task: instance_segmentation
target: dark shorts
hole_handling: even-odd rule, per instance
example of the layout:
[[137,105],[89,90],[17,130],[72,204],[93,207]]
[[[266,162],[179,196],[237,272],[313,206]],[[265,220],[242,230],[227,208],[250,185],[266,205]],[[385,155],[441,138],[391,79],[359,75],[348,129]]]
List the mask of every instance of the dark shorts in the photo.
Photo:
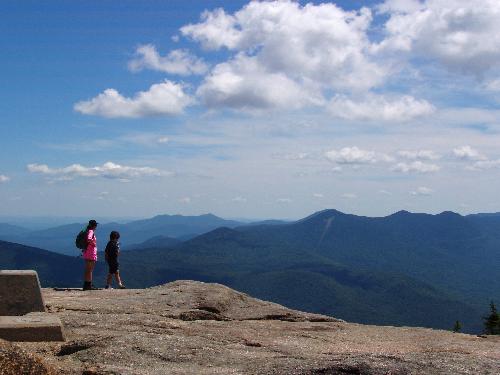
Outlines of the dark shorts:
[[112,262],[108,262],[109,272],[109,274],[114,274],[118,272],[119,268],[119,263],[116,261],[110,261]]

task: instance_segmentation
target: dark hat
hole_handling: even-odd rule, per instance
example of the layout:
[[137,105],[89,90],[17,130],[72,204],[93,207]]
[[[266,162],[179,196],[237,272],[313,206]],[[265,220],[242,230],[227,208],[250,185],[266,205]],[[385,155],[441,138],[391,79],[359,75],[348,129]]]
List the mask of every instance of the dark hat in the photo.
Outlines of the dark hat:
[[97,220],[92,220],[94,219],[90,220],[88,226],[93,227],[91,226],[96,226],[99,224],[95,221]]

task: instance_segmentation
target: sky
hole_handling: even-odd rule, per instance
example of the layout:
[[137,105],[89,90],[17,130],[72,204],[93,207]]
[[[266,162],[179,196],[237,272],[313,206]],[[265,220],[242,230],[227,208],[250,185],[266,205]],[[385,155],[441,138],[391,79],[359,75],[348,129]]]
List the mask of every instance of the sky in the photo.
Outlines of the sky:
[[197,215],[210,212],[223,217],[296,219],[327,207],[358,215],[384,216],[400,210],[435,213],[447,210],[463,213],[500,212],[500,3],[496,0],[409,0],[314,2],[299,1],[56,1],[5,1],[0,2],[0,215],[146,217],[161,214]]

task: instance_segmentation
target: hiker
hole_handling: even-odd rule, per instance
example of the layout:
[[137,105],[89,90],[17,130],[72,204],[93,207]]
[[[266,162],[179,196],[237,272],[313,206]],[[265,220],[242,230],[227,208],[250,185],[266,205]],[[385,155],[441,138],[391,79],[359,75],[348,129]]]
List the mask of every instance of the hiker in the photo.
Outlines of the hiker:
[[105,251],[105,258],[109,268],[109,271],[107,277],[105,289],[112,289],[111,285],[113,276],[114,275],[120,289],[125,289],[120,277],[119,271],[119,267],[118,258],[120,251],[119,242],[120,234],[116,231],[112,231],[110,234],[110,239],[106,246]]
[[87,245],[82,254],[85,264],[84,281],[83,290],[93,290],[97,289],[92,284],[92,275],[97,259],[97,242],[96,238],[95,233],[98,223],[94,220],[90,220],[87,227],[86,231],[86,235]]

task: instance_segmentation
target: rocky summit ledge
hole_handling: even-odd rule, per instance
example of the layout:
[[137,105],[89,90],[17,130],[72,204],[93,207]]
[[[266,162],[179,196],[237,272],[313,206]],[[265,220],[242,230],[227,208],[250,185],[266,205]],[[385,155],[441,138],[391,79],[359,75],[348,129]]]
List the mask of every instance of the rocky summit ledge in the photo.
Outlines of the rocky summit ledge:
[[152,288],[137,290],[67,291],[42,290],[50,313],[57,315],[64,324],[67,342],[63,343],[16,343],[15,348],[43,359],[48,372],[67,374],[364,374],[497,374],[500,367],[500,337],[483,337],[419,328],[372,326],[348,323],[329,317],[292,310],[276,304],[255,299],[221,285],[187,281],[179,281]]

